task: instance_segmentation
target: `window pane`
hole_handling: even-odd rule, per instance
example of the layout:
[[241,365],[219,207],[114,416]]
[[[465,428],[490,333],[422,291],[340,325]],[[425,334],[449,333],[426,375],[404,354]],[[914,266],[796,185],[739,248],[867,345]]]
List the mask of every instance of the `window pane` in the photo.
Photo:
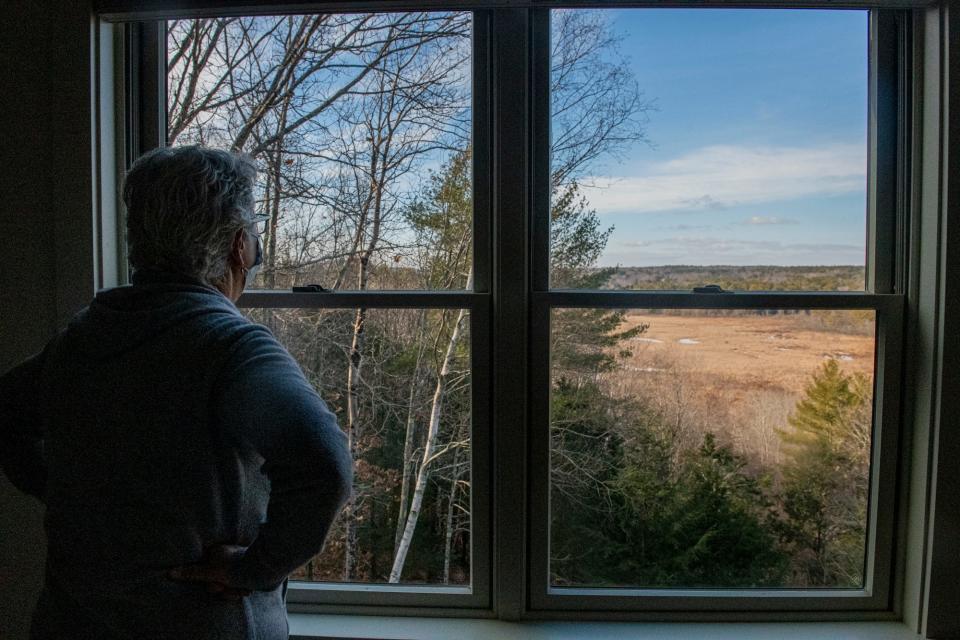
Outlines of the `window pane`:
[[551,285],[556,288],[685,289],[710,284],[744,290],[864,290],[865,272],[868,69],[868,12],[862,11],[722,9],[613,9],[552,11],[552,178]]
[[290,577],[297,580],[336,582],[470,585],[471,483],[471,394],[469,313],[462,309],[358,309],[348,310],[256,309],[247,311],[252,318],[269,326],[295,357],[350,439],[355,463],[354,497],[332,528],[324,550]]
[[863,586],[872,422],[875,333],[874,311],[753,311],[557,309],[552,314],[551,355],[551,486],[550,577],[554,586],[732,588],[771,587],[818,588],[859,588]]
[[259,167],[256,212],[270,217],[263,239],[263,265],[254,286],[272,289],[315,283],[331,289],[468,289],[472,258],[471,93],[471,13],[328,14],[179,20],[168,22],[168,143],[174,145],[197,143],[249,153]]

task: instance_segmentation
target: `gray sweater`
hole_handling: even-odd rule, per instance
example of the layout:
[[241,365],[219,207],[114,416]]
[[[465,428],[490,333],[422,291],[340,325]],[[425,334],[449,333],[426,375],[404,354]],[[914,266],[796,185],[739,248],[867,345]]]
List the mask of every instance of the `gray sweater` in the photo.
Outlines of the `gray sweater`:
[[[288,636],[282,589],[287,575],[319,551],[328,529],[350,491],[352,471],[345,435],[290,355],[264,326],[250,322],[219,292],[196,281],[166,274],[141,272],[132,285],[104,291],[37,355],[0,377],[0,463],[11,482],[45,502],[48,552],[46,585],[34,618],[34,637],[173,639],[280,639]],[[250,547],[234,572],[237,583],[256,591],[241,601],[229,602],[207,593],[203,586],[172,581],[168,569],[200,560],[206,546],[231,543]]]

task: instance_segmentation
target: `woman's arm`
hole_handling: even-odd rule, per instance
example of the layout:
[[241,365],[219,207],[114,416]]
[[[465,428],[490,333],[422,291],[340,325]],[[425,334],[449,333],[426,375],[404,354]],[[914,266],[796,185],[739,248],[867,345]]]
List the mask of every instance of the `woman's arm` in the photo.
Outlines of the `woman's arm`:
[[352,463],[346,438],[335,418],[306,379],[297,363],[263,326],[245,332],[222,376],[217,412],[226,428],[251,445],[265,460],[262,469],[272,483],[266,522],[261,525],[257,537],[234,567],[232,586],[258,590],[273,589],[293,571],[319,552],[329,529],[352,490]]

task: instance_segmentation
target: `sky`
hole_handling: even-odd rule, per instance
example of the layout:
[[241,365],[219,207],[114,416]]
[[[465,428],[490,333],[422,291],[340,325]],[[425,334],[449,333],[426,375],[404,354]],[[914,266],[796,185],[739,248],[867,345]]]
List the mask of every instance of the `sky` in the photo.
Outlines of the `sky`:
[[615,227],[600,265],[646,266],[670,264],[783,265],[864,265],[866,216],[868,13],[836,10],[626,9],[610,11],[609,18],[646,100],[654,102],[656,110],[646,114],[646,139],[628,148],[619,160],[607,160],[586,178],[585,193],[604,226]]

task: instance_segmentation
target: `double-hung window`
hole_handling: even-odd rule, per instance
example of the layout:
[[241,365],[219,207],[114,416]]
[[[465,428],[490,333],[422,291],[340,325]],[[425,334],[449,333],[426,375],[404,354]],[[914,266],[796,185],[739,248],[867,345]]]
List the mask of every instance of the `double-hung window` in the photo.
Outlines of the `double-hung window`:
[[123,37],[126,161],[155,145],[197,143],[249,153],[259,165],[257,212],[266,215],[261,275],[238,303],[252,319],[267,325],[292,353],[347,432],[356,465],[355,491],[321,553],[293,575],[288,603],[311,610],[529,617],[684,615],[892,616],[896,587],[902,345],[909,248],[910,12],[890,9],[628,8],[615,3],[477,2],[383,8],[383,3],[318,3],[313,13],[278,14],[265,4],[146,16],[122,11],[105,16],[127,21]]
[[[536,172],[531,294],[530,607],[537,610],[883,610],[890,603],[903,301],[896,186],[897,70],[885,47],[897,47],[902,16],[885,11],[642,9],[552,10],[549,46],[535,48],[535,68],[551,79],[533,95],[536,122],[549,118],[550,136],[535,136],[536,156],[551,159]],[[638,119],[632,151],[605,172],[598,172],[582,140],[631,116]],[[633,114],[624,113],[602,87],[608,77],[621,94],[638,85]],[[619,26],[619,37],[591,50],[590,29],[602,20]],[[573,63],[596,55],[595,76],[577,76]],[[636,59],[616,58],[625,49]]]

